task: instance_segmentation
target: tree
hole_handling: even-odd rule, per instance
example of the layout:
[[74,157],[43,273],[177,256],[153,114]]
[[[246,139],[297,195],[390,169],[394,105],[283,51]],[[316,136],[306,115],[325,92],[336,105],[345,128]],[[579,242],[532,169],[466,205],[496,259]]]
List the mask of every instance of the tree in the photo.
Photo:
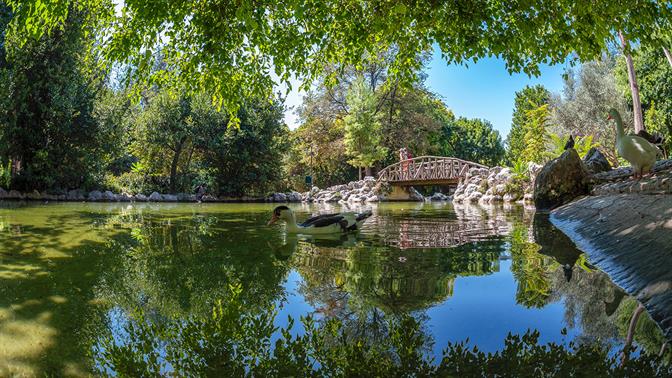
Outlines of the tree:
[[625,59],[632,98],[634,121],[634,126],[635,134],[644,129],[644,122],[640,97],[639,87],[638,87],[635,69],[632,57],[630,51],[629,41],[624,37],[623,33],[619,31],[618,33],[623,51],[623,54]]
[[548,120],[550,115],[549,104],[544,104],[528,111],[527,117],[527,121],[524,126],[525,134],[525,147],[520,156],[519,159],[528,162],[542,163],[545,159],[544,158],[546,150],[545,144],[547,137],[547,128]]
[[345,133],[344,142],[346,154],[350,157],[349,163],[358,168],[365,168],[367,177],[371,175],[371,169],[372,165],[386,156],[387,149],[381,145],[382,133],[382,126],[380,121],[376,115],[376,107],[377,101],[374,93],[364,82],[362,77],[352,84],[348,92],[347,99],[349,106],[349,112],[343,120]]
[[516,92],[515,96],[514,109],[512,120],[511,128],[506,140],[507,152],[507,159],[510,164],[519,159],[526,146],[525,131],[524,127],[529,121],[529,111],[550,102],[551,94],[547,89],[540,85],[531,87],[527,86],[520,91]]
[[[495,55],[505,60],[509,70],[538,74],[540,63],[563,63],[572,52],[581,61],[593,60],[615,40],[616,31],[621,31],[627,39],[652,47],[660,47],[671,33],[672,10],[667,3],[653,0],[633,2],[604,2],[564,0],[551,2],[538,0],[512,4],[508,2],[485,0],[473,2],[382,2],[369,0],[350,2],[324,0],[312,3],[278,0],[261,3],[241,2],[237,6],[215,0],[206,1],[158,2],[150,0],[126,1],[115,10],[116,2],[92,0],[7,0],[17,16],[13,30],[23,40],[50,32],[67,18],[70,5],[104,14],[107,18],[98,47],[109,61],[129,63],[138,69],[134,75],[161,84],[180,83],[176,87],[196,88],[215,94],[231,113],[251,95],[269,97],[273,88],[272,71],[286,83],[293,74],[303,79],[306,88],[332,64],[359,65],[393,46],[397,47],[390,68],[395,77],[411,83],[419,66],[417,55],[438,45],[448,63],[459,63]],[[150,72],[151,53],[160,47],[164,49],[167,60],[181,69],[172,71]]]
[[81,24],[88,16],[72,10],[68,16],[62,29],[58,29],[36,40],[30,40],[20,48],[9,35],[2,42],[7,52],[5,68],[0,68],[2,79],[0,83],[0,160],[12,162],[12,186],[18,189],[66,189],[92,185],[105,166],[105,136],[96,121],[93,113],[95,93],[99,86],[83,53],[92,41]]
[[499,134],[488,121],[479,119],[469,119],[461,117],[459,118],[450,120],[444,124],[441,137],[439,138],[440,148],[440,154],[443,156],[450,156],[491,166],[499,164],[504,157],[505,151]]
[[570,134],[583,136],[592,135],[596,143],[602,146],[602,151],[613,166],[618,164],[618,159],[615,152],[615,130],[613,125],[606,119],[608,110],[616,107],[621,113],[627,127],[632,125],[632,118],[622,91],[617,86],[614,74],[614,68],[617,62],[613,56],[605,55],[601,60],[584,63],[577,71],[569,70],[565,73],[565,84],[563,96],[555,95],[552,100],[553,110],[549,127],[550,131],[559,135],[565,135]]
[[169,186],[171,193],[175,193],[177,188],[177,175],[178,165],[183,153],[193,141],[199,125],[195,125],[192,118],[192,99],[184,96],[175,96],[167,92],[160,92],[149,99],[149,103],[137,119],[135,151],[142,159],[146,165],[151,166],[153,171],[168,164],[169,174]]
[[[666,62],[666,58],[660,54],[658,49],[642,47],[633,52],[633,60],[635,69],[638,73],[642,106],[644,110],[646,129],[653,133],[659,133],[672,143],[672,97],[672,67]],[[617,82],[623,91],[627,91],[627,69],[623,61],[619,61],[616,71]]]

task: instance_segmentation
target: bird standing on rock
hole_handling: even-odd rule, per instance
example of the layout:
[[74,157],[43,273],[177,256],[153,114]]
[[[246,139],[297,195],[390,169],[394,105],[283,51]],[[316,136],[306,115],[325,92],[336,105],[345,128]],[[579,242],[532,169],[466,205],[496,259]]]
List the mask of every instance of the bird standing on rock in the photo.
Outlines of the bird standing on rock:
[[575,142],[572,135],[570,134],[569,138],[564,147],[564,150],[568,150],[569,149],[574,148],[575,144]]
[[620,115],[617,110],[612,108],[610,109],[608,119],[615,121],[616,127],[616,147],[618,154],[630,163],[633,169],[633,177],[640,180],[644,174],[650,172],[656,161],[657,156],[660,151],[657,147],[644,138],[637,136],[625,134]]

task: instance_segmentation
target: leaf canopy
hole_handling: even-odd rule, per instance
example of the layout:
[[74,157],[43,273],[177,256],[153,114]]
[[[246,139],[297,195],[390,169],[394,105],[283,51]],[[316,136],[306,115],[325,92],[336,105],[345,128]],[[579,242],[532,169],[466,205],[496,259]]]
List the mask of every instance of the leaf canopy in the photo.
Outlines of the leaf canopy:
[[[61,25],[72,9],[87,10],[96,15],[99,43],[95,45],[107,62],[121,62],[133,67],[133,78],[157,84],[176,84],[213,93],[214,99],[233,112],[244,98],[251,96],[271,96],[275,81],[287,83],[296,75],[306,88],[330,66],[361,66],[378,52],[395,47],[396,54],[389,73],[405,82],[411,82],[420,64],[418,56],[436,45],[448,63],[464,63],[495,55],[506,61],[508,70],[539,74],[539,64],[565,62],[570,55],[582,60],[592,60],[614,40],[615,31],[621,30],[629,40],[652,46],[660,45],[670,36],[672,9],[667,2],[652,0],[614,1],[572,0],[484,0],[462,1],[322,0],[269,0],[265,1],[209,0],[162,1],[150,0],[126,0],[122,2],[90,0],[8,0],[14,15],[13,31],[23,40],[44,34]],[[152,71],[152,55],[160,50],[170,69]]]

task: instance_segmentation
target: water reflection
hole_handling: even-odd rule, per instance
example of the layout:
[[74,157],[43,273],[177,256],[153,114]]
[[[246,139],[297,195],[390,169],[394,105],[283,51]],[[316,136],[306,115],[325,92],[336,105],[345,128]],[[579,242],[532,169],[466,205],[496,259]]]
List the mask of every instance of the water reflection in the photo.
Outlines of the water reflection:
[[[529,327],[541,328],[543,340],[563,342],[571,340],[619,345],[636,302],[611,283],[608,276],[594,268],[566,237],[551,226],[544,218],[518,208],[484,208],[469,206],[406,204],[386,204],[374,208],[374,216],[360,234],[326,237],[288,236],[282,230],[263,227],[272,205],[159,205],[65,204],[0,210],[0,375],[87,375],[103,357],[101,346],[110,337],[122,346],[127,341],[129,324],[141,318],[159,325],[210,318],[216,301],[230,296],[231,287],[240,287],[240,309],[251,316],[269,309],[280,312],[275,325],[284,327],[287,314],[297,318],[312,313],[323,326],[333,319],[342,321],[350,337],[366,337],[372,344],[383,343],[388,334],[386,319],[410,314],[427,326],[422,329],[424,350],[442,349],[448,341],[462,341],[462,334],[445,322],[468,318],[478,323],[468,336],[485,349],[498,349],[507,331],[519,332]],[[662,333],[649,318],[642,320],[635,340],[647,349],[660,348]],[[294,209],[301,214],[338,210],[301,206]],[[495,305],[501,315],[485,322],[478,319]],[[566,338],[559,333],[562,328],[570,329]],[[485,336],[495,341],[488,345]]]

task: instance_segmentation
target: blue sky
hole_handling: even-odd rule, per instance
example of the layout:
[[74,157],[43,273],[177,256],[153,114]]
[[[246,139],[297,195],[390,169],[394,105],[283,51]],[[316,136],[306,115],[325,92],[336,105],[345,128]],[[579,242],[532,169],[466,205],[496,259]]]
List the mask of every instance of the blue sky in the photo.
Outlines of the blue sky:
[[[447,106],[452,109],[456,116],[489,120],[504,139],[509,132],[513,109],[515,92],[529,85],[542,84],[552,92],[560,92],[562,88],[562,75],[565,65],[549,66],[542,66],[540,77],[529,77],[523,73],[510,75],[506,69],[503,61],[496,58],[480,59],[476,64],[472,63],[467,66],[461,65],[448,65],[441,57],[439,52],[435,51],[426,72],[428,76],[426,82],[429,89],[440,95]],[[295,107],[301,103],[302,95],[294,90],[288,96],[285,104],[289,107]],[[296,116],[292,108],[285,113],[285,120],[292,129],[298,126]]]

